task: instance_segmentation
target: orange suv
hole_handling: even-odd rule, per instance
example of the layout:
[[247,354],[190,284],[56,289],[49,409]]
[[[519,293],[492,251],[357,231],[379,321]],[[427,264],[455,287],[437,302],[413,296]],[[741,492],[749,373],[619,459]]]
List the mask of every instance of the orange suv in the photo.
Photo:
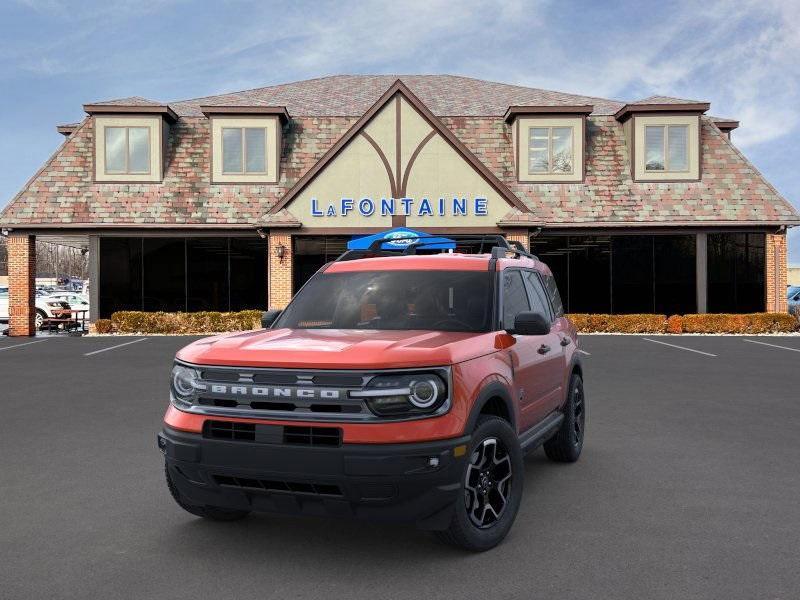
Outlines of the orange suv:
[[[365,251],[351,251],[323,267],[302,288],[285,310],[264,312],[263,330],[233,333],[199,340],[178,351],[171,377],[170,403],[157,443],[165,456],[167,485],[178,505],[193,514],[216,520],[236,520],[253,511],[336,516],[407,522],[438,533],[444,540],[471,550],[487,550],[501,541],[511,528],[521,501],[524,475],[523,454],[543,444],[548,458],[561,462],[577,461],[583,445],[586,408],[576,330],[565,316],[553,276],[545,263],[498,235],[479,240],[492,246],[490,254],[432,253],[424,237],[409,243],[402,252],[384,251],[379,242]],[[475,240],[454,236],[459,246]]]

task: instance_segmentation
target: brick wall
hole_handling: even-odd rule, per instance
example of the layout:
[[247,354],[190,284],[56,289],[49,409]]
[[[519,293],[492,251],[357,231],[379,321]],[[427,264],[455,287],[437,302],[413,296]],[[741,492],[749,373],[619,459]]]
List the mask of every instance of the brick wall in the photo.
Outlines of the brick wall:
[[28,336],[35,335],[35,329],[34,318],[36,258],[35,245],[35,236],[11,234],[8,238],[9,303],[9,335],[14,336]]
[[[292,296],[292,265],[293,261],[292,244],[292,237],[289,232],[271,231],[269,235],[268,254],[268,304],[270,309],[282,309],[288,304]],[[277,249],[281,244],[284,248],[284,256],[282,260],[277,257]]]
[[506,239],[509,241],[515,241],[521,243],[526,250],[530,250],[529,238],[529,234],[527,230],[512,230],[505,234]]
[[787,253],[786,234],[767,234],[765,252],[765,283],[766,295],[765,310],[769,312],[788,312],[788,307],[786,294],[787,282]]

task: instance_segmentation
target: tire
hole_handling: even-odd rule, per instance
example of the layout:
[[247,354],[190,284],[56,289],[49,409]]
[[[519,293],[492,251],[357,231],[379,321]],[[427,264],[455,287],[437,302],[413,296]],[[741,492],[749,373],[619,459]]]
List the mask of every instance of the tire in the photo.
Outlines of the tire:
[[564,419],[559,429],[555,435],[544,443],[544,449],[547,457],[552,461],[569,463],[577,461],[581,454],[585,433],[586,411],[586,402],[581,375],[573,373],[570,379],[569,392],[564,408]]
[[168,466],[165,463],[165,475],[168,488],[173,498],[178,505],[186,511],[196,516],[216,521],[234,521],[242,519],[249,515],[250,511],[231,509],[220,508],[222,507],[192,505],[183,498],[170,477]]
[[[449,544],[474,552],[482,552],[493,548],[505,538],[512,526],[517,514],[522,496],[524,477],[523,458],[517,435],[507,421],[492,416],[479,417],[473,434],[462,475],[461,493],[456,501],[453,517],[448,529],[437,533],[439,539]],[[480,466],[492,464],[496,469],[481,469]],[[488,502],[490,509],[485,508]]]
[[45,312],[40,309],[35,309],[35,329],[39,330],[43,327],[44,319],[48,317]]

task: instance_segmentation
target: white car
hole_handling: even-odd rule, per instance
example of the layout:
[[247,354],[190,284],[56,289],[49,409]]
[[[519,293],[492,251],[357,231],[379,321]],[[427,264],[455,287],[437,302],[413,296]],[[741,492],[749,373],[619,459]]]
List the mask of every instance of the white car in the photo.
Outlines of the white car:
[[[50,296],[37,296],[35,299],[35,309],[36,311],[35,322],[37,330],[41,328],[46,318],[55,318],[58,311],[71,308],[70,304],[63,299]],[[7,322],[9,319],[9,298],[8,287],[0,287],[0,322]]]
[[9,308],[8,304],[9,300],[9,296],[8,287],[0,287],[0,322],[8,321],[9,317]]
[[[68,303],[73,310],[88,310],[90,309],[88,296],[77,292],[64,291],[62,292],[55,292],[48,295],[47,298],[60,300]],[[87,321],[90,319],[90,313],[88,312],[84,314]],[[74,316],[78,319],[82,318],[80,314]]]

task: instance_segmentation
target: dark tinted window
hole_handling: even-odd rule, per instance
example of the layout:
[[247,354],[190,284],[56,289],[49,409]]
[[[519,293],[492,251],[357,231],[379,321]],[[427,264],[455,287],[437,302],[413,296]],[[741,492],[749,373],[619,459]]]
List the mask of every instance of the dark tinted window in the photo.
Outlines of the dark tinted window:
[[655,312],[666,315],[692,313],[696,311],[696,236],[654,236],[654,268]]
[[142,238],[133,238],[101,237],[99,241],[100,254],[99,259],[99,317],[108,318],[116,311],[129,310],[142,310],[143,306],[142,285]]
[[227,311],[229,306],[228,273],[228,238],[197,238],[186,240],[187,263],[187,311]]
[[536,273],[529,271],[523,271],[523,275],[527,288],[531,308],[530,310],[544,315],[548,320],[552,321],[553,317],[549,305],[546,294],[543,288],[539,277]]
[[513,329],[516,315],[520,312],[529,311],[530,306],[527,294],[525,289],[520,271],[514,270],[509,270],[504,272],[503,277],[503,329]]
[[267,245],[265,240],[254,238],[230,238],[230,269],[229,273],[230,281],[230,310],[263,309],[267,307],[267,285],[268,281],[267,266]]
[[564,316],[564,308],[556,281],[553,275],[546,275],[542,277],[552,306],[554,318],[559,318]]
[[707,240],[708,264],[708,311],[740,313],[764,311],[765,305],[765,234],[729,233],[722,234],[709,234]]
[[315,276],[304,286],[281,316],[275,327],[299,328],[400,330],[489,331],[491,324],[492,289],[491,274],[487,271],[382,271],[377,272],[326,273]]

